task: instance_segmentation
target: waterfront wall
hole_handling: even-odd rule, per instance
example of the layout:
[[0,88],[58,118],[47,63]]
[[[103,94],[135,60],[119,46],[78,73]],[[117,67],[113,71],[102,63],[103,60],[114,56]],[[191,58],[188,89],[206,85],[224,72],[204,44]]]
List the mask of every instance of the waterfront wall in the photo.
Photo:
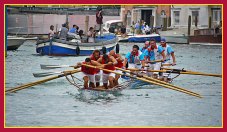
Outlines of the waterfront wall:
[[[9,19],[5,21],[8,23],[8,33],[14,34],[18,33],[19,34],[47,34],[49,30],[50,25],[54,25],[55,26],[55,30],[60,28],[62,24],[66,22],[66,15],[50,14],[10,14],[7,19]],[[75,24],[78,25],[83,31],[85,28],[85,19],[86,15],[73,15],[68,15],[68,19],[70,28]],[[89,27],[93,26],[96,24],[96,20],[95,15],[88,15],[86,16],[89,16]],[[104,22],[108,21],[109,20],[120,20],[120,16],[104,16],[103,21]],[[24,28],[19,28],[19,27],[23,27]]]

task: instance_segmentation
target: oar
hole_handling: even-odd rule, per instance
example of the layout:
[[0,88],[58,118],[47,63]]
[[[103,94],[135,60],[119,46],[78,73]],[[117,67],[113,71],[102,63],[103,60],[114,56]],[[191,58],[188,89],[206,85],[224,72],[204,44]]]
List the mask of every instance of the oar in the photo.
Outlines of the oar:
[[[144,78],[149,80],[154,81],[161,84],[169,86],[174,88],[188,92],[193,94],[197,94],[195,95],[202,97],[200,95],[191,91],[185,89],[171,84],[163,81],[161,81],[157,79],[155,79],[151,77],[145,76],[141,76]],[[127,70],[116,67],[115,68],[124,72],[129,72],[127,73],[136,74],[132,72]]]
[[222,77],[222,75],[218,74],[203,73],[201,72],[191,72],[187,71],[189,72],[180,71],[172,70],[173,71],[169,70],[144,70],[132,68],[128,68],[128,70],[137,71],[142,71],[155,72],[159,72],[170,73],[181,74],[196,75],[209,76],[218,77]]
[[63,72],[43,72],[41,73],[33,73],[33,76],[36,77],[44,77],[56,74],[59,74]]
[[166,88],[167,88],[177,91],[185,93],[193,96],[201,98],[201,96],[199,94],[192,92],[188,90],[183,89],[183,88],[181,89],[173,87],[163,84],[153,81],[142,78],[137,77],[125,74],[120,73],[110,70],[101,68],[94,66],[83,64],[82,65],[84,66],[93,68],[97,68],[101,70],[113,73],[120,75],[123,75],[133,78],[146,82],[157,85],[162,86]]
[[79,70],[71,70],[73,71],[68,71],[65,75],[64,73],[56,76],[51,77],[37,81],[25,84],[14,88],[9,89],[4,92],[8,93],[11,92],[15,92],[19,90],[25,89],[29,87],[37,85],[45,82],[53,80],[59,78],[64,77],[66,75],[70,75],[81,71]]
[[51,69],[62,68],[71,67],[75,67],[77,66],[64,65],[46,65],[40,64],[42,70],[43,69]]
[[152,61],[145,61],[148,63],[153,63],[158,62],[162,62],[164,60],[154,60]]
[[148,70],[142,69],[144,70],[140,69],[132,68],[127,68],[127,70],[134,71],[142,71],[155,72],[166,72],[166,70]]
[[173,70],[170,72],[175,73],[186,74],[197,75],[210,76],[217,77],[221,77],[222,79],[222,75],[220,74],[216,74],[208,73],[200,72],[192,71],[181,69],[175,69],[169,68],[161,67],[161,69],[169,70]]

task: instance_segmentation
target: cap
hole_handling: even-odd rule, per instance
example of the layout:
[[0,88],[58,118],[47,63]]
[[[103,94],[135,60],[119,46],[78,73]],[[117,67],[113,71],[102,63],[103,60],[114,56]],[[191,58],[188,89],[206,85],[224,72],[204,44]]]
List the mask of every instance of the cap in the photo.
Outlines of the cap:
[[161,41],[166,42],[166,39],[165,38],[161,38]]

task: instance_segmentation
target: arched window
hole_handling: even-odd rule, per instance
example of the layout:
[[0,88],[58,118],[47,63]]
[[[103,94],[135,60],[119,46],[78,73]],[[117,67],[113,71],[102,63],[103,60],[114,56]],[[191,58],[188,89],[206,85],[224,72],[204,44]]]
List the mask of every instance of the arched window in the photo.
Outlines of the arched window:
[[161,18],[166,18],[166,13],[163,9],[161,12]]
[[166,14],[164,10],[161,11],[161,16],[165,16]]

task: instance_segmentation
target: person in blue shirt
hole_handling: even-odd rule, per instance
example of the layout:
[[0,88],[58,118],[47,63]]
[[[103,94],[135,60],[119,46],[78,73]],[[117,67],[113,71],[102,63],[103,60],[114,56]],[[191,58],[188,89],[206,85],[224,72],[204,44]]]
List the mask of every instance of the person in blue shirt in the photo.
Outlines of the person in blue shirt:
[[72,33],[76,34],[77,30],[76,27],[78,26],[74,25],[73,26],[69,31],[71,33]]
[[[164,52],[166,56],[166,61],[162,63],[164,67],[169,68],[169,66],[173,66],[176,65],[176,60],[175,56],[174,51],[171,46],[166,43],[166,39],[165,38],[161,38],[161,41],[160,41],[162,48],[166,51]],[[164,81],[171,81],[171,77],[170,74],[166,73],[163,73],[163,77]]]
[[[167,58],[165,57],[164,48],[163,50],[162,46],[157,45],[155,40],[153,38],[150,42],[150,46],[145,52],[145,62],[149,64],[147,65],[150,66],[146,69],[151,70],[160,70],[161,66],[161,62],[165,62],[163,61]],[[149,76],[153,76],[154,78],[158,78],[158,72],[147,72],[148,77]],[[160,61],[158,62],[153,62],[155,61]]]
[[144,55],[147,48],[148,49],[150,45],[150,42],[148,41],[146,41],[144,45],[144,47],[140,48],[140,50]]
[[128,63],[128,68],[133,68],[144,69],[145,66],[144,55],[139,49],[138,45],[134,45],[132,48],[132,51],[127,53],[125,57],[125,59],[123,63],[123,68],[125,68],[127,63]]

